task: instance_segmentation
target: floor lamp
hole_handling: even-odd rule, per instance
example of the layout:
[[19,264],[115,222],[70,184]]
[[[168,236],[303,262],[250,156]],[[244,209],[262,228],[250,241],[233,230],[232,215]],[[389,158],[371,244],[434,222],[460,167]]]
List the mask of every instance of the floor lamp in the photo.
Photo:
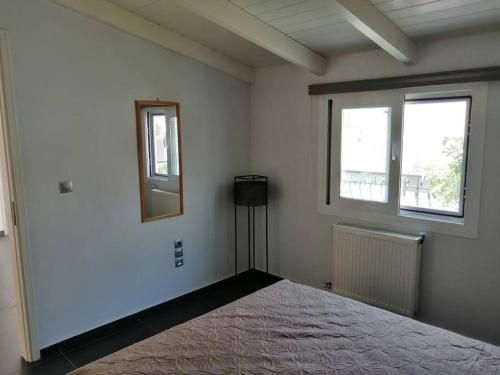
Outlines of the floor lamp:
[[[248,246],[248,268],[255,269],[255,207],[261,206],[265,206],[265,243],[266,265],[266,271],[268,274],[268,177],[255,175],[234,176],[234,203],[235,225],[235,274],[238,274],[238,246],[237,223],[237,206],[246,206],[247,210]],[[253,256],[251,258],[251,243],[252,243]],[[252,218],[252,226],[251,223],[251,216]],[[252,227],[252,234],[250,233]],[[251,241],[251,234],[253,240]]]

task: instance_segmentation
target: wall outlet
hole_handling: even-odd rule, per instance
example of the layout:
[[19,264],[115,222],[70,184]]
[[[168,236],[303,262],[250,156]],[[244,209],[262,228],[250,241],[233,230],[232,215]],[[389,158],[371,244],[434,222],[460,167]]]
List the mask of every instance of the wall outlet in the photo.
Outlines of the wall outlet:
[[68,181],[60,181],[59,184],[59,192],[62,193],[69,193],[73,192],[73,186],[72,181]]
[[175,266],[176,268],[181,267],[182,267],[184,263],[183,258],[183,240],[181,239],[177,239],[179,240],[174,240],[174,254]]

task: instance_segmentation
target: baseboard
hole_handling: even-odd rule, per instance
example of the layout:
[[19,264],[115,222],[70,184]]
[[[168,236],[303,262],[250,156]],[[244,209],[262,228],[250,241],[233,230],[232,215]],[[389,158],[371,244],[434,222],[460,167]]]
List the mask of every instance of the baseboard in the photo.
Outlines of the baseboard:
[[[132,319],[141,319],[151,314],[156,309],[169,308],[167,306],[182,303],[182,300],[186,300],[211,288],[216,287],[227,282],[236,277],[245,277],[246,274],[258,272],[259,273],[266,274],[264,272],[256,270],[248,270],[239,273],[237,276],[232,275],[182,295],[173,298],[167,301],[150,307],[125,317],[118,319],[106,324],[82,333],[54,344],[42,349],[41,352],[42,359],[49,357],[55,353],[58,353],[60,348],[77,347],[90,343],[96,338],[106,336],[117,332],[122,327],[126,326],[128,321]],[[276,277],[270,275],[268,277]]]

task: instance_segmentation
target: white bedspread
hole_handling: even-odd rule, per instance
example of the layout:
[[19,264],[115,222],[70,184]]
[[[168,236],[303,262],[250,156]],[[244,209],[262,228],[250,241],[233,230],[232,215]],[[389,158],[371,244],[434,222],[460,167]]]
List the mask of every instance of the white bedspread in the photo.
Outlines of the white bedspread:
[[500,348],[484,343],[349,299],[284,280],[214,311],[168,330],[75,371],[72,375],[97,374],[233,374],[237,373],[262,374],[500,374]]

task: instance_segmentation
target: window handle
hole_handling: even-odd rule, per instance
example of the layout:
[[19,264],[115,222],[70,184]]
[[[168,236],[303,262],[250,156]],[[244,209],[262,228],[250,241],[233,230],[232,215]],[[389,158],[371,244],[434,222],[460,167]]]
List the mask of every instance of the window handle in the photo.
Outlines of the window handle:
[[392,143],[391,148],[391,157],[392,161],[396,161],[398,156],[396,143]]

